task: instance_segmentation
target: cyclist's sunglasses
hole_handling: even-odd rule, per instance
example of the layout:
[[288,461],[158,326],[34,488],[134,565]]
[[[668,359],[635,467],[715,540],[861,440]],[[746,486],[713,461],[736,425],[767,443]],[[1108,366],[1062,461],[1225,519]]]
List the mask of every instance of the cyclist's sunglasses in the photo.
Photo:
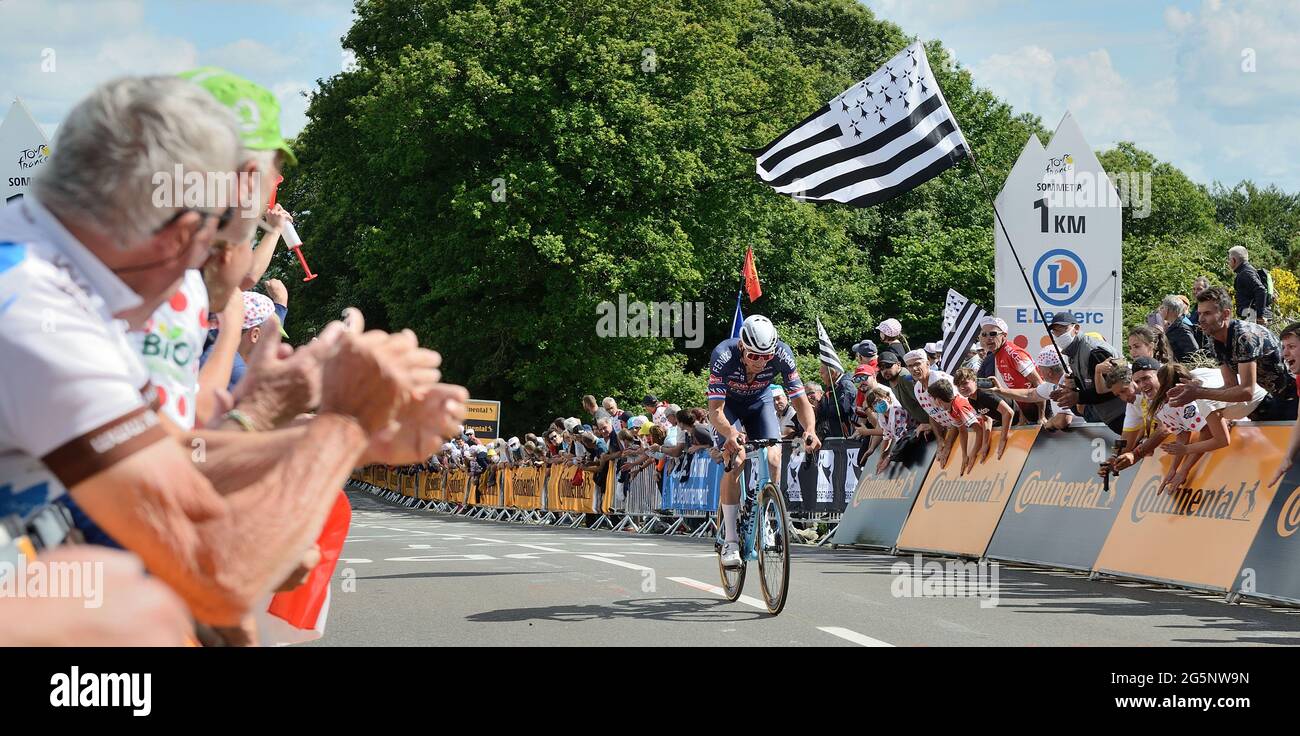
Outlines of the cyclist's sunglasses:
[[768,362],[775,356],[775,351],[768,353],[760,353],[746,349],[742,349],[742,357],[748,360]]

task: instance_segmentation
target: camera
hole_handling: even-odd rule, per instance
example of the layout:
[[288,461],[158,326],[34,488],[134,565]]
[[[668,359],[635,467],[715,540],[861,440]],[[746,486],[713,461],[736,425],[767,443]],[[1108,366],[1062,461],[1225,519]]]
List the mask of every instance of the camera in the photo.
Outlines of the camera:
[[1126,446],[1126,441],[1122,438],[1116,440],[1114,444],[1114,453],[1112,457],[1101,464],[1101,473],[1103,480],[1103,489],[1106,493],[1110,491],[1110,477],[1113,475],[1117,477],[1120,471],[1114,467],[1114,461],[1119,455],[1123,453]]

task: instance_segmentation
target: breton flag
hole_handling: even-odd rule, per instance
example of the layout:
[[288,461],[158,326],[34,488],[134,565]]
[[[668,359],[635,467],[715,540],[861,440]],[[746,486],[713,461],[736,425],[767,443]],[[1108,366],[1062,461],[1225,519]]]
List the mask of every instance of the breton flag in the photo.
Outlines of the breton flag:
[[822,364],[840,373],[844,373],[844,369],[830,339],[818,317],[816,320],[818,335],[818,347],[819,359]]
[[755,154],[758,177],[779,192],[801,201],[833,201],[864,207],[876,205],[926,182],[960,161],[970,149],[932,74],[923,46],[919,41],[909,45],[876,72],[839,95]]
[[960,368],[963,357],[977,336],[980,328],[980,322],[987,314],[983,309],[954,290],[949,289],[943,314],[943,344],[944,348],[939,367],[942,371],[951,375],[956,369]]

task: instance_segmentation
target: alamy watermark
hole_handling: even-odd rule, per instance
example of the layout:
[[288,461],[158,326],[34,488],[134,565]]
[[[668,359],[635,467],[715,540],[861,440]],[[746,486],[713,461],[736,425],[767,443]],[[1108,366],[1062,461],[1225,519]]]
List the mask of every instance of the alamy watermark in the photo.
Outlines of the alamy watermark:
[[963,597],[980,598],[980,608],[992,608],[998,605],[999,593],[1000,565],[995,562],[982,561],[978,562],[955,560],[925,562],[920,554],[914,554],[912,562],[902,561],[895,562],[890,569],[894,579],[890,589],[894,598],[947,597]]
[[100,561],[46,561],[36,560],[17,564],[8,561],[0,562],[0,598],[54,598],[81,599],[86,609],[97,609],[101,607],[103,600],[104,563]]
[[657,337],[684,338],[686,348],[699,348],[703,343],[704,306],[702,302],[651,302],[629,301],[626,294],[619,294],[617,303],[608,300],[600,302],[596,308],[598,317],[596,332],[599,337]]
[[151,183],[154,187],[150,204],[158,208],[215,208],[238,207],[242,217],[260,217],[260,211],[254,207],[258,193],[270,191],[259,185],[262,173],[258,171],[231,171],[215,172],[185,171],[181,164],[176,164],[173,171],[159,171],[152,174]]
[[1127,207],[1133,210],[1133,217],[1140,219],[1148,217],[1151,211],[1152,174],[1148,171],[1122,171],[1106,174],[1075,170],[1073,157],[1070,153],[1049,159],[1042,179],[1036,186],[1037,192],[1043,196],[1048,207],[1054,208],[1089,207]]

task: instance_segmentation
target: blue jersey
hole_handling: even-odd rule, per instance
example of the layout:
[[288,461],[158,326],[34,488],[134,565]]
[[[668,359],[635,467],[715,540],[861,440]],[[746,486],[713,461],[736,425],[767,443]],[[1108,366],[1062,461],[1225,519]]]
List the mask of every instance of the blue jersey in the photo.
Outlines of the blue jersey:
[[770,393],[769,387],[776,375],[781,374],[786,395],[792,400],[804,395],[804,388],[796,367],[793,352],[786,343],[778,341],[774,356],[755,376],[752,381],[747,380],[746,370],[742,362],[738,337],[722,341],[713,351],[710,363],[711,368],[707,392],[708,400],[754,399]]

